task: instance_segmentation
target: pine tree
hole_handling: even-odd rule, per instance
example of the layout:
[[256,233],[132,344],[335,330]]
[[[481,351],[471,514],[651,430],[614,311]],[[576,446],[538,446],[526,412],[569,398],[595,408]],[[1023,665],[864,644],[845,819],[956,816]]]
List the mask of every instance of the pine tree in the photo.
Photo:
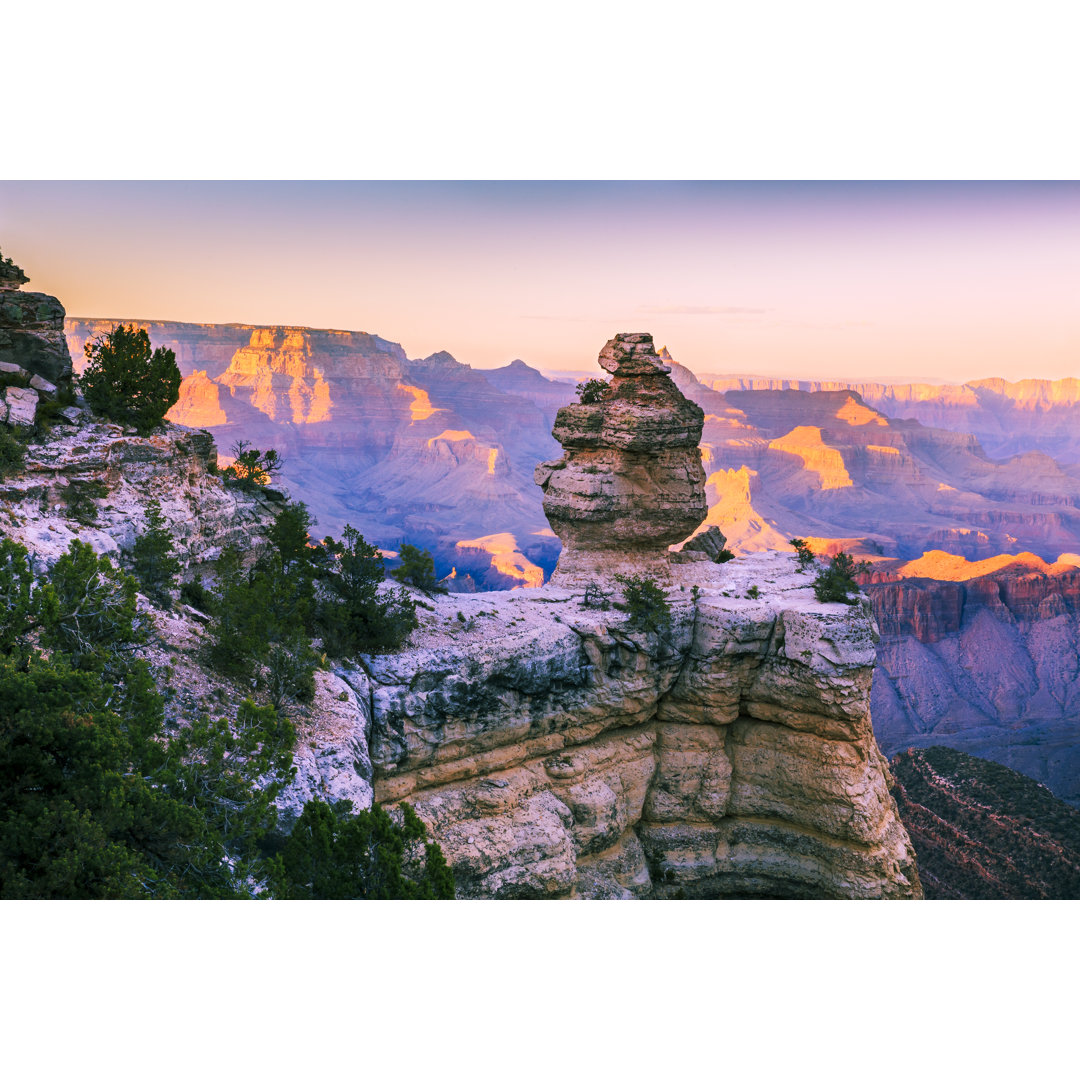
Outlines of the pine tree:
[[175,547],[158,499],[151,499],[147,506],[146,519],[147,527],[135,542],[132,552],[134,570],[147,595],[161,605],[168,604],[170,591],[176,588],[180,562],[175,556]]
[[403,543],[400,550],[401,565],[391,571],[391,576],[401,583],[411,585],[425,592],[446,591],[444,588],[440,590],[435,572],[434,561],[430,552],[426,549],[422,551],[414,545]]
[[182,378],[172,350],[158,348],[152,351],[147,331],[132,326],[116,325],[108,335],[95,337],[86,343],[84,351],[89,362],[79,380],[88,404],[110,419],[135,426],[140,435],[146,435],[163,420],[166,413],[178,400]]

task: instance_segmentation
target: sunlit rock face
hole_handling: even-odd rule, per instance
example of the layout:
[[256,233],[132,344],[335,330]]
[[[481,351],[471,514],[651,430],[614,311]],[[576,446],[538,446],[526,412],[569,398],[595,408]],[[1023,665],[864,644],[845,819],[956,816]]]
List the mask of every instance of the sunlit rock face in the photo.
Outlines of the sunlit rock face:
[[653,573],[666,573],[666,548],[687,538],[705,517],[707,509],[699,444],[704,416],[703,410],[685,397],[667,375],[671,369],[657,356],[651,334],[618,334],[600,352],[599,363],[613,378],[599,402],[565,406],[557,413],[553,434],[564,449],[563,459],[538,464],[534,477],[544,491],[544,513],[564,546],[553,581],[634,564]]

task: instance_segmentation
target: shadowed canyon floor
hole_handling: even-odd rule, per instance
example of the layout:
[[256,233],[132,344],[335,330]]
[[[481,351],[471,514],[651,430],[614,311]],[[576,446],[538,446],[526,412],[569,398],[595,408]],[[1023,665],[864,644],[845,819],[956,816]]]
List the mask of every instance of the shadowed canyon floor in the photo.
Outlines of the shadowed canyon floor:
[[920,876],[927,899],[1080,899],[1080,812],[1053,796],[1046,788],[1008,768],[937,745],[924,750],[907,750],[891,761],[899,810],[916,849]]

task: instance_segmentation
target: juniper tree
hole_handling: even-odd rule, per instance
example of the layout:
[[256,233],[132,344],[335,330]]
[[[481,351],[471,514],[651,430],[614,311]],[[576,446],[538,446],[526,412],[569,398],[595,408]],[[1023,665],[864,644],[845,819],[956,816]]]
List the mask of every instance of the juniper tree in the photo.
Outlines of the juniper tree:
[[168,603],[170,591],[176,587],[180,564],[175,555],[175,547],[172,535],[168,528],[158,499],[151,499],[147,505],[146,518],[146,528],[136,540],[132,550],[133,568],[147,595],[160,604]]
[[88,363],[79,379],[86,401],[91,407],[112,420],[133,425],[144,436],[162,421],[167,412],[178,400],[182,379],[173,351],[162,347],[152,350],[148,332],[133,326],[115,325],[108,335],[96,336],[86,343],[84,350]]

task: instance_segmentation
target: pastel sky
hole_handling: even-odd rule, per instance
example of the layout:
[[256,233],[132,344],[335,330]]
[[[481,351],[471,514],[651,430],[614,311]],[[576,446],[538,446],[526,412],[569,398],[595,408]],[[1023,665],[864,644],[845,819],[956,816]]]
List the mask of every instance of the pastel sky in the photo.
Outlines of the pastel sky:
[[443,349],[475,367],[497,367],[517,357],[543,368],[590,369],[602,344],[616,332],[647,330],[694,371],[821,377],[949,380],[1080,376],[1080,183],[983,183],[425,182],[0,182],[0,248],[28,271],[31,288],[57,295],[70,315],[313,326],[365,330],[401,343],[412,358]]

